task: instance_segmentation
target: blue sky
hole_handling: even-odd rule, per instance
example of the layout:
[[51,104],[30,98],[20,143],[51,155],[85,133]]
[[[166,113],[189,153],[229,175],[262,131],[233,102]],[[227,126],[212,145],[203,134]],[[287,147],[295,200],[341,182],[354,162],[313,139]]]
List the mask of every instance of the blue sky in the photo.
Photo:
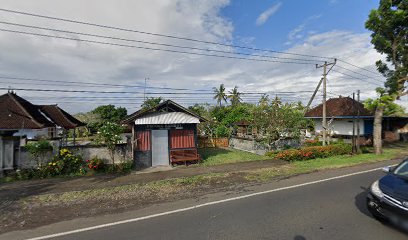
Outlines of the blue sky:
[[[363,32],[367,32],[364,25],[370,10],[378,6],[378,0],[311,0],[307,1],[297,0],[284,0],[280,1],[268,0],[233,0],[230,4],[222,10],[222,14],[233,23],[234,29],[234,37],[238,39],[249,39],[254,38],[252,44],[262,48],[271,48],[279,50],[283,50],[300,41],[309,34],[328,31],[335,29],[349,31],[357,33]],[[260,14],[273,6],[278,6],[277,11],[273,14],[261,25],[256,25],[256,20]],[[288,38],[291,32],[300,26],[305,26],[297,33],[303,37],[288,45]]]
[[[378,0],[204,0],[123,0],[119,1],[103,0],[74,0],[66,1],[44,0],[29,1],[25,0],[2,0],[2,8],[142,31],[198,39],[206,42],[194,42],[162,37],[88,26],[2,12],[0,16],[1,21],[135,40],[185,46],[203,49],[203,51],[183,49],[208,54],[205,49],[221,50],[234,53],[243,52],[240,48],[209,44],[208,42],[229,43],[302,54],[336,57],[352,64],[338,62],[329,76],[328,87],[329,97],[348,96],[360,89],[363,99],[376,97],[375,88],[383,85],[384,80],[375,69],[375,62],[383,57],[375,50],[370,42],[370,34],[363,26],[371,9],[378,7]],[[315,64],[322,64],[324,60],[310,59],[308,64],[282,62],[283,57],[289,58],[294,56],[261,51],[244,53],[255,56],[233,55],[237,57],[253,58],[262,53],[279,60],[266,62],[188,54],[104,45],[77,41],[77,39],[103,41],[119,44],[130,44],[142,47],[152,47],[152,45],[85,36],[73,33],[58,33],[44,29],[40,30],[1,24],[0,28],[73,38],[68,40],[19,34],[8,32],[0,32],[2,47],[0,54],[0,75],[21,78],[47,79],[61,81],[113,84],[119,84],[123,86],[112,87],[66,84],[51,85],[33,81],[0,79],[0,85],[4,88],[36,88],[78,90],[117,91],[113,94],[41,92],[18,90],[18,94],[37,104],[58,104],[70,112],[88,111],[102,104],[112,104],[126,107],[131,112],[139,108],[144,96],[143,85],[146,77],[148,87],[186,88],[190,90],[205,89],[209,95],[199,95],[179,93],[175,95],[165,94],[166,90],[147,89],[147,96],[161,96],[187,106],[197,103],[214,103],[212,89],[224,83],[228,91],[236,86],[240,92],[264,92],[272,96],[279,95],[286,102],[308,101],[322,74],[322,69],[316,69]],[[246,102],[257,103],[260,96],[243,95]],[[323,95],[319,92],[312,105],[319,104]],[[127,94],[115,93],[121,91],[134,91]],[[160,48],[175,49],[168,47],[153,45]],[[404,100],[403,105],[408,106],[408,101]],[[362,70],[365,76],[358,75]],[[295,94],[283,94],[289,91]]]

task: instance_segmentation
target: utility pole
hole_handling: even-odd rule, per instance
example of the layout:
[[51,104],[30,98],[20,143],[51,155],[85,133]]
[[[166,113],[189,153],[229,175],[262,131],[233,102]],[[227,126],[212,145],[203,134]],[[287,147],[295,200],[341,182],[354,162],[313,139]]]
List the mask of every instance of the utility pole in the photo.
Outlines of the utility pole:
[[[326,106],[327,90],[326,92],[327,84],[327,75],[328,73],[336,63],[337,59],[335,59],[334,62],[330,63],[326,62],[322,65],[320,65],[320,66],[316,64],[316,68],[320,68],[323,67],[323,100],[322,107],[323,105],[322,118],[323,118],[322,121],[323,139],[322,143],[324,147],[325,146],[327,142],[327,127],[326,110]],[[327,66],[329,66],[332,65],[328,72],[327,70]]]
[[356,104],[355,103],[355,94],[353,91],[353,121],[352,138],[352,153],[355,154],[356,152],[356,146],[355,129],[356,125],[355,116],[354,112]]
[[146,92],[147,80],[148,80],[150,79],[146,77],[145,80],[144,93],[144,101],[146,101]]
[[315,96],[319,89],[322,83],[323,79],[324,78],[321,78],[312,96],[307,104],[307,106],[305,108],[305,112],[307,112],[309,110],[310,106],[313,101]]
[[[360,146],[359,142],[360,136],[360,109],[358,105],[357,108],[357,135],[356,146],[356,150],[359,155],[360,152]],[[359,105],[360,103],[360,90],[357,90],[357,99]]]

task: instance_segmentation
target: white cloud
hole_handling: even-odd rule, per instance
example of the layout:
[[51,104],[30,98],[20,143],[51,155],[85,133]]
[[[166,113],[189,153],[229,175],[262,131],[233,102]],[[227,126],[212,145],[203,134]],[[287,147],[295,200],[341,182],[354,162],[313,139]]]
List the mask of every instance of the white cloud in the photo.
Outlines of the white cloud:
[[[316,69],[314,64],[304,65],[249,61],[134,49],[55,39],[33,37],[0,32],[0,40],[2,47],[0,54],[0,75],[6,75],[35,78],[115,84],[144,85],[144,77],[149,77],[148,86],[168,87],[209,90],[223,82],[230,89],[237,85],[241,91],[294,91],[313,90],[321,76],[321,69]],[[116,2],[95,0],[86,2],[79,0],[57,2],[50,0],[26,1],[6,0],[2,7],[128,28],[219,42],[237,42],[233,35],[233,24],[220,15],[220,11],[229,1],[191,1],[187,0],[171,1],[124,1]],[[135,111],[142,99],[122,101],[107,98],[110,97],[143,97],[143,88],[131,88],[111,87],[97,88],[73,86],[68,84],[46,85],[0,79],[0,87],[36,88],[109,91],[134,91],[139,93],[131,94],[93,94],[48,92],[44,93],[17,91],[18,94],[38,104],[50,104],[57,103],[71,112],[87,111],[101,104],[113,104],[128,107],[129,111]],[[339,57],[359,66],[372,69],[375,61],[382,57],[371,47],[369,33],[362,34],[340,31],[332,31],[320,33],[312,33],[286,50],[294,53]],[[0,19],[5,21],[100,34],[118,37],[204,48],[212,48],[239,51],[231,48],[158,37],[38,19],[2,13]],[[359,88],[362,92],[362,98],[373,97],[375,86],[356,79],[340,79],[338,73],[330,73],[328,85],[329,91],[337,95],[348,95]],[[185,106],[197,102],[213,102],[211,95],[183,95],[173,99]],[[74,102],[67,97],[76,97],[107,97],[101,100]],[[311,95],[303,93],[295,96],[286,96],[285,100],[292,101],[300,99],[306,102]],[[251,38],[240,40],[251,45]],[[92,38],[73,35],[77,38],[86,39]],[[274,54],[274,56],[292,57],[294,56]],[[39,31],[45,34],[55,34],[48,31]],[[172,99],[174,95],[162,95]],[[0,25],[4,28],[17,28]],[[343,64],[343,67],[354,68]],[[151,92],[160,90],[147,90]]]
[[329,0],[329,4],[332,5],[339,3],[338,2],[338,0]]
[[279,10],[282,4],[281,2],[276,2],[278,3],[275,3],[269,8],[260,14],[256,21],[256,25],[262,25],[273,15]]
[[312,21],[320,18],[322,16],[320,15],[314,15],[307,18],[307,19],[303,21],[303,23],[299,25],[292,30],[288,33],[288,39],[285,45],[289,45],[305,37],[304,31],[305,31],[307,25]]

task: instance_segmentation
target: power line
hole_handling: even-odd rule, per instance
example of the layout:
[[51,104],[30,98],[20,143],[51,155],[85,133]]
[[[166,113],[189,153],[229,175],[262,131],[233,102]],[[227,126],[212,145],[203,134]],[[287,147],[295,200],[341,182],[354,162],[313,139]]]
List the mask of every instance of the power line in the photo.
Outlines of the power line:
[[106,25],[98,24],[63,18],[54,17],[43,15],[26,12],[0,8],[0,11],[23,15],[54,20],[61,21],[78,24],[110,29],[136,33],[142,34],[162,37],[175,39],[196,42],[224,46],[244,49],[258,51],[262,51],[289,55],[309,57],[315,58],[326,59],[330,59],[332,58],[313,55],[305,54],[294,53],[279,51],[267,49],[263,49],[238,45],[229,44],[221,43],[210,41],[200,40],[191,38],[162,34],[154,33],[143,31],[128,29],[119,27],[115,27]]
[[349,62],[339,59],[337,60],[339,61],[354,67],[365,71],[368,72],[378,75],[382,75],[378,72],[369,70],[365,68],[361,67],[358,66]]
[[[117,91],[105,91],[83,90],[74,90],[52,89],[44,89],[24,88],[13,88],[13,90],[24,91],[45,92],[60,92],[81,93],[96,93],[117,94],[142,94],[142,92]],[[181,93],[173,92],[150,92],[147,94],[156,95],[205,95],[210,93],[199,93],[185,92]],[[258,95],[267,93],[269,92],[242,92],[242,94],[254,95]],[[289,91],[285,92],[278,92],[280,93],[291,93],[295,94],[299,92],[313,92],[311,91],[303,91],[293,92]],[[11,90],[8,88],[0,87],[0,90]],[[273,92],[271,93],[275,93],[277,92]]]
[[[143,88],[145,86],[137,85],[115,84],[98,83],[73,81],[66,81],[49,79],[29,78],[20,77],[6,76],[1,76],[0,74],[0,79],[19,80],[23,81],[36,82],[44,82],[44,84],[40,84],[36,83],[36,85],[61,86],[61,82],[63,84],[69,83],[70,84],[76,84],[81,86],[84,85],[89,85],[92,87],[107,87],[105,86],[114,87],[139,88]],[[211,94],[214,94],[214,92],[210,90],[198,89],[178,88],[164,87],[146,87],[152,89],[175,90],[184,91],[199,92]],[[281,94],[287,94],[308,93],[312,91],[303,90],[301,91],[272,91],[256,92],[256,94],[272,94],[276,93]],[[19,83],[1,82],[10,85],[21,85],[27,83]],[[244,90],[243,94],[251,93],[251,91],[245,92]],[[74,85],[65,85],[66,87],[71,86],[76,86]],[[57,83],[55,84],[49,84],[51,83]],[[181,91],[180,94],[184,94]]]
[[[231,44],[227,44],[209,41],[205,41],[196,39],[189,38],[176,36],[161,34],[148,32],[136,30],[128,29],[93,23],[67,19],[55,17],[26,12],[13,10],[9,9],[0,8],[0,11],[23,15],[54,20],[61,21],[78,24],[111,29],[137,33],[150,35],[163,37],[190,41],[223,46],[238,48],[259,51],[269,52],[290,55],[308,57],[324,59],[333,59],[333,57],[326,57],[307,54],[292,53],[288,52],[278,51],[267,49],[263,49],[251,47],[237,45]],[[340,59],[337,59],[340,61],[351,66],[373,73],[378,74],[377,72],[371,71],[348,62]]]
[[[353,79],[358,79],[363,81],[374,85],[379,86],[381,87],[382,85],[372,82],[369,81],[363,78],[356,77],[336,70],[331,70],[334,72],[347,76]],[[341,77],[340,77],[334,76],[338,78],[343,78]]]
[[[42,89],[24,88],[13,88],[13,90],[26,91],[46,92],[61,92],[80,93],[95,93],[120,94],[143,94],[140,92],[118,91],[103,91],[83,90],[72,90],[52,89]],[[168,95],[179,94],[196,94],[194,95],[201,94],[208,94],[206,93],[190,93],[192,92],[187,93],[183,93],[167,92],[160,93],[156,92],[153,92],[148,94],[157,95],[161,95],[159,94],[165,95],[170,94]],[[0,88],[0,90],[9,90],[9,88]]]
[[80,32],[70,31],[58,29],[41,27],[30,25],[20,24],[0,21],[0,23],[10,25],[29,28],[45,30],[63,33],[75,34],[85,36],[95,37],[123,41],[140,43],[154,45],[169,47],[179,48],[186,49],[203,51],[212,52],[231,54],[248,56],[255,57],[261,57],[266,58],[279,59],[299,61],[312,62],[316,62],[316,60],[297,58],[280,57],[267,55],[263,55],[248,53],[237,52],[211,49],[192,47],[161,43],[146,41],[115,37],[103,35],[92,34]]
[[[39,100],[57,99],[68,100],[82,100],[80,99],[89,100],[97,100],[95,101],[102,100],[115,100],[120,101],[139,100],[144,100],[144,98],[142,97],[131,97],[127,98],[123,97],[84,97],[80,96],[72,97],[46,97],[26,96],[27,98]],[[195,100],[198,98],[196,97],[187,97],[173,96],[170,98],[174,99],[187,100]],[[241,98],[246,99],[255,99],[259,100],[261,98],[258,96],[253,95],[249,96],[244,96]],[[284,95],[284,97],[300,98],[300,96],[288,96],[285,94],[278,94],[280,95]],[[213,99],[213,97],[209,95],[208,99]]]
[[357,74],[361,76],[369,78],[375,80],[382,81],[378,79],[380,77],[374,77],[363,74],[359,72],[354,71],[344,67],[337,65],[337,67],[350,72]]
[[80,39],[67,37],[57,36],[27,32],[21,31],[17,31],[8,29],[4,29],[0,28],[0,31],[9,32],[13,33],[29,35],[45,37],[51,38],[55,38],[68,40],[84,42],[93,43],[112,46],[116,46],[141,49],[147,50],[160,51],[175,53],[188,54],[192,55],[207,56],[223,58],[235,59],[252,61],[267,62],[277,63],[298,64],[312,64],[307,62],[295,62],[285,61],[271,60],[263,59],[249,58],[229,56],[212,54],[199,53],[182,51],[176,50],[156,48],[144,47],[139,46],[122,44],[106,42],[91,40]]
[[[19,77],[5,76],[1,76],[0,74],[0,79],[20,80],[24,81],[43,82],[47,82],[64,83],[83,85],[89,85],[99,87],[103,87],[107,86],[112,87],[123,87],[140,88],[144,88],[144,86],[138,85],[134,85],[116,84],[96,83],[88,82],[70,81],[54,80],[48,79],[28,78]],[[203,91],[209,92],[209,90],[197,89],[178,88],[164,87],[156,87],[150,86],[152,87],[147,87],[145,88],[154,89],[177,90],[196,91],[200,91],[205,92]]]

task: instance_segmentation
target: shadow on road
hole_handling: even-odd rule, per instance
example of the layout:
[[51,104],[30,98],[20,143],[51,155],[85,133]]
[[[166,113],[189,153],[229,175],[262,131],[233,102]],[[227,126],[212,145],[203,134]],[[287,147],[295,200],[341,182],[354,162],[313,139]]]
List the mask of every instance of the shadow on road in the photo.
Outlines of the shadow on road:
[[[364,191],[355,196],[355,205],[360,212],[369,217],[373,219],[375,219],[368,210],[366,204],[366,197],[369,190],[370,189],[363,187],[359,187]],[[391,228],[402,233],[403,233],[407,234],[408,232],[407,231],[397,227],[393,225],[389,222],[385,220],[375,220],[378,221],[383,225],[387,227]]]
[[360,187],[363,191],[357,195],[355,197],[355,202],[354,200],[355,205],[360,212],[367,216],[371,218],[373,218],[373,217],[369,212],[366,205],[366,199],[368,191],[368,188],[362,187]]
[[305,237],[300,235],[296,235],[294,238],[294,240],[306,240],[306,238]]

